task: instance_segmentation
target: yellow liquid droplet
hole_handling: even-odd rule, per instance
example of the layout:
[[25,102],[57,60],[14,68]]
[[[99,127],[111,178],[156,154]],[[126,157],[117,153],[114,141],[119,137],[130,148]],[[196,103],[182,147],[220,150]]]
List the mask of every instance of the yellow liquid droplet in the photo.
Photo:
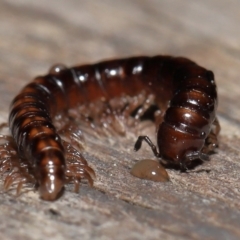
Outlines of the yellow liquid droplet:
[[133,176],[143,179],[149,180],[157,182],[165,182],[170,180],[169,176],[167,172],[163,166],[158,162],[153,160],[148,159],[144,159],[136,163],[132,168],[130,172]]

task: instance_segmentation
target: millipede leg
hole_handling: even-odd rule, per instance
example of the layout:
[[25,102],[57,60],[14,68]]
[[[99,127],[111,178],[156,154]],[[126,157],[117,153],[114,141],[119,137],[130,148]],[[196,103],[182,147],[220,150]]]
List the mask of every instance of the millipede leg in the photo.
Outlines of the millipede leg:
[[0,129],[2,132],[3,129],[8,127],[8,124],[7,123],[4,123],[0,124]]
[[216,136],[218,135],[221,129],[220,122],[219,124],[218,118],[215,118],[214,122],[213,123],[214,127],[215,125],[215,129],[213,131]]
[[152,142],[148,136],[139,136],[134,146],[134,150],[137,151],[141,148],[142,143],[143,139],[151,148],[155,156],[158,158],[160,157],[160,153],[157,150],[157,148]]
[[211,131],[207,137],[205,141],[205,145],[202,150],[202,152],[206,154],[210,152],[213,152],[216,147],[217,149],[218,145],[218,139],[217,137],[219,133],[221,128],[217,118],[216,118],[213,123],[213,127],[212,127]]
[[135,116],[133,117],[136,119],[140,119],[141,117],[145,112],[154,102],[154,95],[150,94],[151,95],[148,95],[146,100],[143,101],[145,102],[143,102],[141,107],[138,110]]
[[180,161],[179,165],[180,163],[180,168],[181,172],[186,172],[188,169],[184,161]]
[[191,152],[190,154],[186,154],[183,160],[183,162],[187,162],[199,159],[203,161],[209,161],[209,157],[208,154],[201,152],[195,151],[197,152]]

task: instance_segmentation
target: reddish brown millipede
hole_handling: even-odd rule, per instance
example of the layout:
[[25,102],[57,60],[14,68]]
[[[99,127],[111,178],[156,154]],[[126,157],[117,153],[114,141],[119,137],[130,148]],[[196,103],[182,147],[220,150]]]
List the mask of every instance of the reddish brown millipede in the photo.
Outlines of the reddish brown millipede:
[[[195,159],[208,160],[208,155],[217,145],[217,138],[220,128],[216,117],[217,93],[213,73],[190,60],[180,57],[156,56],[154,57],[136,57],[106,61],[91,65],[85,65],[67,68],[61,65],[55,67],[46,75],[35,78],[32,82],[25,86],[12,102],[9,117],[9,126],[13,137],[17,145],[19,154],[28,160],[28,164],[33,168],[41,198],[48,200],[56,200],[65,185],[66,169],[64,145],[53,124],[53,118],[60,114],[65,114],[71,109],[100,99],[106,103],[116,97],[134,96],[144,91],[147,96],[154,95],[154,103],[160,110],[155,116],[155,121],[158,125],[157,136],[157,148],[147,136],[139,136],[134,147],[136,151],[140,149],[143,140],[149,144],[155,156],[164,164],[175,164],[184,170]],[[83,160],[81,173],[79,179],[84,177],[92,180],[93,171]],[[149,104],[138,104],[134,107],[138,108],[138,113],[146,111]]]

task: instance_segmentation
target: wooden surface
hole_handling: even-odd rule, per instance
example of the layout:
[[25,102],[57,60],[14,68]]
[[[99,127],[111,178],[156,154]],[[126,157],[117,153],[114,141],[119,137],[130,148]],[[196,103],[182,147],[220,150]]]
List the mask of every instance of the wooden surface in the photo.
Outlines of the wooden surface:
[[[135,161],[144,157],[153,157],[147,146],[140,152],[136,154],[132,151],[133,139],[121,140],[111,139],[106,142],[89,138],[85,156],[96,171],[97,177],[93,188],[83,185],[79,194],[74,194],[69,187],[61,199],[51,203],[39,200],[37,193],[31,191],[16,198],[13,192],[0,193],[0,239],[152,239],[240,239],[240,115],[239,86],[240,64],[240,32],[239,28],[240,16],[239,12],[240,4],[239,0],[204,0],[200,1],[176,0],[100,1],[83,1],[75,0],[61,1],[1,0],[0,8],[0,122],[7,122],[9,103],[20,89],[36,75],[46,73],[50,66],[58,62],[69,65],[93,62],[105,59],[135,55],[145,55],[168,54],[185,56],[214,71],[218,85],[219,99],[218,114],[222,128],[218,153],[211,156],[211,161],[205,163],[189,173],[181,173],[175,170],[168,170],[172,182],[164,183],[156,183],[135,178],[129,174],[129,170]],[[90,152],[97,144],[100,149],[99,154]]]

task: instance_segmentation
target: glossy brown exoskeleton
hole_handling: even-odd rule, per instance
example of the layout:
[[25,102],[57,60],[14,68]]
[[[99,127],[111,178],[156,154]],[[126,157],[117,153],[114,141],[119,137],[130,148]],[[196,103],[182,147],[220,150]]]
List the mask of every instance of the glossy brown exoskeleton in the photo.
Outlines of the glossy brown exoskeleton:
[[[213,73],[208,70],[185,58],[165,56],[156,56],[154,57],[136,57],[106,61],[91,65],[85,65],[68,68],[60,65],[51,69],[49,74],[35,78],[32,82],[25,86],[12,102],[9,119],[9,124],[13,138],[17,144],[20,154],[29,160],[35,170],[35,174],[39,187],[40,196],[46,200],[53,200],[57,198],[65,183],[65,154],[62,142],[53,123],[53,118],[60,113],[67,113],[69,109],[101,99],[107,102],[114,97],[127,96],[133,96],[142,91],[155,97],[155,103],[161,111],[155,118],[158,124],[157,137],[157,147],[153,145],[150,139],[146,136],[140,136],[135,145],[135,150],[139,149],[143,140],[150,145],[155,155],[164,163],[174,163],[183,169],[192,161],[196,159],[206,160],[209,152],[217,146],[217,136],[220,129],[216,116],[217,94]],[[91,171],[86,163],[82,169],[86,166],[87,172]]]

